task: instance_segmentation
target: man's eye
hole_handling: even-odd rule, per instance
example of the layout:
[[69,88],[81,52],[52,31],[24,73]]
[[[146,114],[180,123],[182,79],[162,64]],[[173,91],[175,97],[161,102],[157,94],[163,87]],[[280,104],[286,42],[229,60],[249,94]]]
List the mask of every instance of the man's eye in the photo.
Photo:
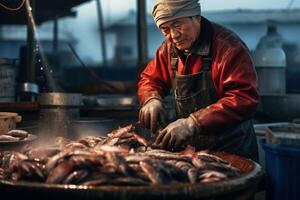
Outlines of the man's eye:
[[174,28],[179,29],[182,27],[180,26],[182,25],[178,24],[174,26]]
[[168,30],[166,29],[162,29],[162,31],[164,34],[168,34]]
[[179,22],[177,22],[172,25],[175,27],[180,27],[181,25],[181,23]]

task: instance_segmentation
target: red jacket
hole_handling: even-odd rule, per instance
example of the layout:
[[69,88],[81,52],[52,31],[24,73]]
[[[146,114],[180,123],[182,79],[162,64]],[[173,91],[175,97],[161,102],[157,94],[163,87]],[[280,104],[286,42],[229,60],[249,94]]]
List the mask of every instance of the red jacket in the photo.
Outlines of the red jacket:
[[[250,118],[254,115],[259,100],[259,96],[257,86],[257,78],[254,66],[248,50],[239,37],[229,30],[211,22],[213,31],[212,38],[212,77],[216,93],[220,99],[215,103],[205,108],[192,113],[196,119],[202,130],[208,130],[215,127],[233,125]],[[167,95],[171,86],[172,71],[170,64],[170,42],[165,40],[158,49],[155,56],[150,62],[140,76],[140,80],[138,84],[138,95],[141,106],[152,98],[162,98]],[[189,68],[185,69],[183,63],[179,58],[178,67],[178,75],[183,74],[193,74],[202,70],[202,62],[201,55],[197,54],[192,54],[188,57],[186,62]],[[206,29],[201,26],[201,33]],[[205,48],[201,48],[205,52]]]

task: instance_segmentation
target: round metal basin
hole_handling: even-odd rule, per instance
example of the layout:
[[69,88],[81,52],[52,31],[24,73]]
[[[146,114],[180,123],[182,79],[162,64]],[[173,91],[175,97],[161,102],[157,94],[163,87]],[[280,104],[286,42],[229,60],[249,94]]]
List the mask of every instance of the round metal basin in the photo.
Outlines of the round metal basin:
[[78,93],[64,93],[54,92],[52,93],[40,93],[38,96],[38,101],[40,105],[45,106],[77,106],[81,105],[82,95]]
[[264,174],[261,167],[256,163],[250,160],[235,155],[217,152],[212,154],[214,154],[232,163],[233,166],[238,167],[242,172],[242,176],[224,181],[212,183],[182,184],[163,185],[143,186],[110,186],[92,187],[76,185],[54,185],[39,183],[22,182],[0,181],[0,187],[1,199],[15,199],[19,197],[23,199],[70,199],[74,200],[79,199],[88,199],[86,200],[103,199],[142,200],[159,199],[169,200],[186,199],[190,200],[199,199],[244,199],[242,200],[250,199],[256,190],[258,184],[261,180]]
[[128,108],[137,107],[139,106],[138,101],[136,96],[128,95],[99,95],[97,96],[87,96],[83,97],[83,104],[89,106],[96,106],[105,107],[110,109],[113,108],[115,109],[120,108]]
[[106,136],[106,134],[117,128],[119,124],[117,120],[112,119],[108,118],[80,118],[82,119],[75,120],[71,120],[69,124],[68,125],[68,136],[71,138],[77,139],[81,137],[88,136],[98,136],[96,137],[102,136]]

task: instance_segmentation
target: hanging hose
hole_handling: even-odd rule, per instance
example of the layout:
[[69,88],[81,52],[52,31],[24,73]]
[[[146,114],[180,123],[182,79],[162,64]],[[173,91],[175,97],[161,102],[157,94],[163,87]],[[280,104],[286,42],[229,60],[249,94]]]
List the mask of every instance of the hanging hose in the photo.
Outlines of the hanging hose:
[[7,6],[2,3],[0,3],[0,7],[2,7],[7,10],[13,12],[15,12],[21,9],[23,6],[25,2],[25,0],[22,0],[21,4],[16,8],[12,8]]

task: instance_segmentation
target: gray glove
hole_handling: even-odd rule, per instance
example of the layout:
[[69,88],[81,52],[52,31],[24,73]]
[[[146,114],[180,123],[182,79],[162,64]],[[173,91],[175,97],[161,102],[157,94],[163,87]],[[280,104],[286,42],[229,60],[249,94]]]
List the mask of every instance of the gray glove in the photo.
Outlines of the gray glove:
[[165,128],[159,132],[159,134],[156,139],[154,146],[155,146],[173,151],[177,151],[183,148],[182,144],[187,144],[187,140],[188,142],[194,134],[200,129],[191,115],[190,117],[186,118],[179,119],[171,123]]
[[164,107],[162,101],[157,99],[151,99],[140,109],[139,114],[139,120],[143,126],[151,130],[152,133],[155,133],[157,131],[158,127],[158,123],[164,123]]

